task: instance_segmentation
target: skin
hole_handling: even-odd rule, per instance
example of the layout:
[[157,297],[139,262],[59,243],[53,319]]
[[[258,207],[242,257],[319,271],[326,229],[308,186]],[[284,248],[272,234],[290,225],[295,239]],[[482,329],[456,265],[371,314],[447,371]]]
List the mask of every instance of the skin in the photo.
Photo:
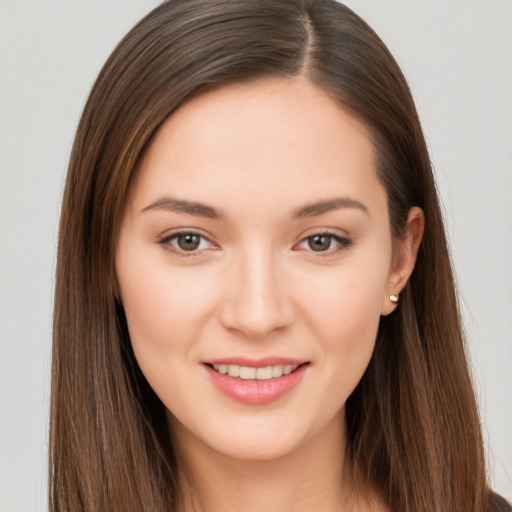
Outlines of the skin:
[[[386,194],[376,175],[373,149],[365,127],[322,90],[302,78],[276,79],[226,86],[204,93],[185,103],[163,124],[151,142],[137,170],[121,226],[116,262],[117,278],[135,355],[144,375],[167,408],[174,445],[188,465],[183,477],[187,508],[192,505],[191,481],[200,505],[207,502],[211,511],[251,510],[386,510],[369,488],[366,501],[351,487],[352,473],[346,450],[344,403],[362,377],[372,355],[380,316],[390,314],[397,307],[388,296],[401,290],[412,272],[423,229],[423,212],[413,207],[402,240],[391,239]],[[295,357],[308,363],[303,379],[290,392],[267,404],[245,404],[223,395],[211,382],[203,362],[230,356],[257,358],[269,356]],[[204,204],[220,213],[218,218],[204,216],[205,210],[183,211],[161,202],[171,198]],[[296,216],[298,209],[337,197],[352,200],[309,215]],[[176,229],[200,235],[198,249],[183,251]],[[314,243],[313,235],[324,234],[322,251]]]

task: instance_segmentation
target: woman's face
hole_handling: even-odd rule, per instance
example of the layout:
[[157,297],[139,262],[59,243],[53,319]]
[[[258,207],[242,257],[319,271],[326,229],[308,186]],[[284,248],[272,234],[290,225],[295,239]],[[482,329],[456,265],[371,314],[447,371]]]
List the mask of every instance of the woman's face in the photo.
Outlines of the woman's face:
[[400,277],[392,252],[386,194],[377,177],[372,147],[366,129],[320,89],[304,79],[274,80],[226,86],[200,95],[181,106],[158,130],[140,164],[122,223],[116,259],[116,271],[135,356],[147,380],[170,413],[171,423],[183,441],[207,446],[230,457],[268,459],[289,453],[312,439],[338,432],[343,424],[345,401],[360,380],[372,355],[380,316],[393,310],[388,294],[399,291]]

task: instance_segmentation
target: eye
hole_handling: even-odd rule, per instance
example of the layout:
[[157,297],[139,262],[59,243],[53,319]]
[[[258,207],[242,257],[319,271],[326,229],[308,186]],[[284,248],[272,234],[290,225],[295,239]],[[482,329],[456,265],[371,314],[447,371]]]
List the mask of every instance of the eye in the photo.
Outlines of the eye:
[[214,247],[213,243],[204,236],[198,233],[190,231],[182,231],[180,232],[174,233],[161,239],[159,243],[165,247],[179,254],[186,255],[195,253],[205,249],[210,249]]
[[317,233],[306,238],[301,241],[298,246],[299,249],[303,249],[319,253],[335,252],[346,248],[350,245],[351,241],[347,238],[327,232],[328,233]]

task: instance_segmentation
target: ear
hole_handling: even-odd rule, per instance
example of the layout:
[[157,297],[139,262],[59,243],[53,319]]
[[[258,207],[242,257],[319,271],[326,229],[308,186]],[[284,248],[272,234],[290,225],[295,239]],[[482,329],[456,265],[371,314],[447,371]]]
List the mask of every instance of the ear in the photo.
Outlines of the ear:
[[382,301],[381,314],[387,315],[396,309],[397,303],[390,300],[390,295],[398,296],[400,292],[405,286],[414,269],[419,248],[422,238],[424,230],[424,214],[422,209],[418,207],[414,207],[409,211],[407,223],[401,237],[395,243],[394,256],[392,261],[385,291]]

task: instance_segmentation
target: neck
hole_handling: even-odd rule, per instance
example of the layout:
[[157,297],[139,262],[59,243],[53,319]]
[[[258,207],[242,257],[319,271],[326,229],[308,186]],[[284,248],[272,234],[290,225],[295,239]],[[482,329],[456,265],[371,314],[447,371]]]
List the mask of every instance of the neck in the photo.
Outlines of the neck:
[[314,510],[351,512],[360,509],[356,504],[351,462],[346,449],[346,427],[344,416],[341,412],[323,431],[311,437],[290,453],[270,460],[255,460],[237,459],[223,455],[195,439],[185,435],[180,431],[184,427],[172,424],[173,440],[181,460],[187,462],[181,477],[185,511],[218,512],[229,512],[243,510],[247,512],[278,512],[287,511],[302,512]]

